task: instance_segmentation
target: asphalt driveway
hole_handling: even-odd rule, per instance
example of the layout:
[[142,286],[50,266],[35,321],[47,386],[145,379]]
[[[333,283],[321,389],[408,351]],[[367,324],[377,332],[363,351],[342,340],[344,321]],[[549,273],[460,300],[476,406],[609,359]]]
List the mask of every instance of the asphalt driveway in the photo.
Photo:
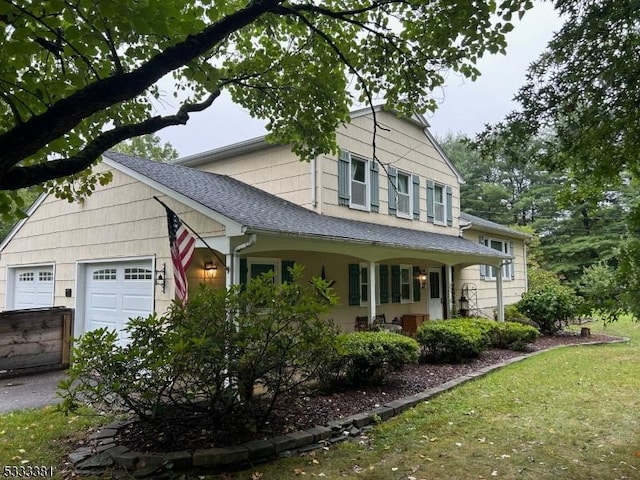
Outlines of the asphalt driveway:
[[5,379],[0,379],[0,413],[6,413],[15,410],[19,410],[31,408],[38,408],[59,403],[59,398],[55,396],[55,392],[58,382],[66,376],[63,370]]

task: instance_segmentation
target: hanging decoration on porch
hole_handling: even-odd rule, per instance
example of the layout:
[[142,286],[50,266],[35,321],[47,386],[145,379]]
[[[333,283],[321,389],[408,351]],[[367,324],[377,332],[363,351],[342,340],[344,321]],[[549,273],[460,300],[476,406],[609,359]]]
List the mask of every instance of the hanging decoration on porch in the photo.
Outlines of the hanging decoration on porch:
[[[321,271],[321,278],[323,281],[327,281],[327,279],[324,265],[323,264]],[[335,284],[335,280],[330,280],[328,284],[331,288]]]

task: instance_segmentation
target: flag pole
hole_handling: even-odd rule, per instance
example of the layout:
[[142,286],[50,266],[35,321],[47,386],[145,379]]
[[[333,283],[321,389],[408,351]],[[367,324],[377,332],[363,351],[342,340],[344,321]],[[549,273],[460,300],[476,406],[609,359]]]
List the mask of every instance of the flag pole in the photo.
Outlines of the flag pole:
[[[202,242],[208,250],[212,252],[214,256],[218,259],[227,272],[230,270],[226,263],[213,248],[212,249],[200,234],[199,234],[189,225],[180,217],[180,220],[198,239],[202,241]],[[167,209],[172,210],[156,196],[153,196],[154,199]]]

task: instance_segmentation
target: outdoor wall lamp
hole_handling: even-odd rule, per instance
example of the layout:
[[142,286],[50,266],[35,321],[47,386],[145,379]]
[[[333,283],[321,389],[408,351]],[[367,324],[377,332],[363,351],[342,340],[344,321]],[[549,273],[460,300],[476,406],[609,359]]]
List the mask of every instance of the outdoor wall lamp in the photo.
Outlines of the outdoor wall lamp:
[[425,270],[424,269],[420,272],[419,276],[420,286],[423,290],[426,286],[427,280],[427,274]]
[[207,261],[209,262],[205,262],[204,266],[205,274],[206,278],[212,278],[216,276],[217,271],[217,267],[213,261]]

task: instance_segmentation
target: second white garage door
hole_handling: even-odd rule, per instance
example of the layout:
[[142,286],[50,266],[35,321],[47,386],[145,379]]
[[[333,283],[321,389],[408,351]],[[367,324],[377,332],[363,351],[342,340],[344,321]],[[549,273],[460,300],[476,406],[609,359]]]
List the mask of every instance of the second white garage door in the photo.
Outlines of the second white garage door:
[[88,331],[103,327],[117,330],[121,341],[126,342],[126,338],[121,331],[126,325],[129,318],[149,315],[153,310],[154,279],[151,260],[130,262],[104,263],[86,265],[85,274],[85,305],[84,328]]

